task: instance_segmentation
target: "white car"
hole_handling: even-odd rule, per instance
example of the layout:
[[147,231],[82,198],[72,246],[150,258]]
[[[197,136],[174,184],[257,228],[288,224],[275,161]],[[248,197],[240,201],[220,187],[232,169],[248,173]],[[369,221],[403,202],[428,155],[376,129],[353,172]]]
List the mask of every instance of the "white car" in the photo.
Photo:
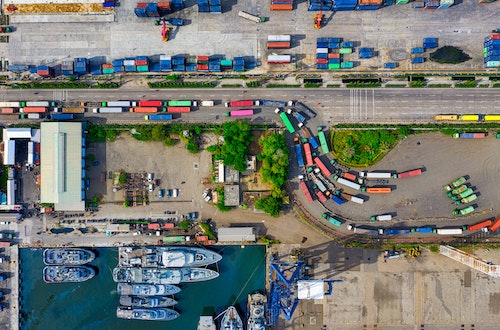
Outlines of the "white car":
[[141,235],[141,231],[137,231],[133,233],[133,236],[136,236]]

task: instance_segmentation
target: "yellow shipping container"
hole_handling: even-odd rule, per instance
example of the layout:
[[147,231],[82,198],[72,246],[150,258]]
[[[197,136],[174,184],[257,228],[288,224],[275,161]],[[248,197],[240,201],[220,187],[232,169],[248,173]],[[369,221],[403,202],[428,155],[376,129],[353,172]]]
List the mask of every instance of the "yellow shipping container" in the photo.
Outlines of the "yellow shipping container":
[[485,115],[484,118],[485,121],[500,121],[500,115]]
[[458,118],[462,121],[479,121],[479,115],[462,115]]

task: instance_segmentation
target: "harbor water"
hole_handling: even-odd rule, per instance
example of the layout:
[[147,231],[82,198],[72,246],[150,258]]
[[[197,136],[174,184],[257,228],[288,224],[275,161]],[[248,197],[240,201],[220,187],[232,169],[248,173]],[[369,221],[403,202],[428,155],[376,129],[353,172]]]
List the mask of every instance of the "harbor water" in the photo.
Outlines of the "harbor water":
[[120,319],[116,318],[116,309],[119,304],[119,296],[116,289],[117,285],[112,279],[112,270],[118,263],[118,248],[94,248],[97,257],[90,265],[99,270],[94,278],[85,282],[77,283],[48,284],[43,281],[42,272],[44,265],[42,258],[43,249],[20,249],[20,329],[39,330],[63,330],[72,329],[85,330],[98,329],[113,330],[144,329],[153,330],[157,329],[168,330],[196,330],[200,315],[216,315],[232,304],[236,306],[242,317],[246,320],[247,295],[254,291],[265,291],[266,265],[265,247],[260,245],[244,246],[233,245],[213,247],[224,257],[216,266],[209,266],[219,271],[220,275],[217,279],[210,281],[178,285],[183,289],[175,297],[178,302],[175,308],[180,312],[180,317],[171,321],[144,321]]

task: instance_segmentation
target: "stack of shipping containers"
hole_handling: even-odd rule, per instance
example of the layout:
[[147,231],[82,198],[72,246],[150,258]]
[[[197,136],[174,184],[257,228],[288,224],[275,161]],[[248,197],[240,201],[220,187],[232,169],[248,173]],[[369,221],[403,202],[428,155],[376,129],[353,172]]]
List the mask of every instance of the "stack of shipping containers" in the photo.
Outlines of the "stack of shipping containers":
[[291,36],[289,35],[270,35],[268,36],[267,47],[269,49],[289,49],[291,46]]
[[135,60],[132,58],[127,58],[123,60],[124,70],[126,72],[135,72],[137,71],[135,63]]
[[217,56],[213,56],[209,58],[209,71],[212,72],[219,72],[221,71],[220,58]]
[[102,64],[102,73],[105,74],[113,74],[114,72],[113,66],[112,64],[104,63],[106,64]]
[[361,59],[367,59],[373,57],[373,52],[371,48],[359,48],[358,51],[358,58]]
[[44,77],[52,77],[53,75],[53,70],[51,67],[47,66],[38,66],[37,68],[37,72],[36,72],[39,76]]
[[136,4],[136,8],[134,10],[136,16],[141,17],[159,17],[177,10],[184,8],[184,5],[182,1],[179,3],[174,4],[174,0],[169,2],[149,2],[151,3],[140,2]]
[[425,9],[431,10],[436,9],[440,6],[440,0],[424,0],[425,5]]
[[353,62],[349,61],[342,61],[342,55],[352,53],[353,43],[348,41],[344,41],[340,38],[317,38],[316,58],[317,68],[322,70],[326,69],[330,70],[347,69],[353,68]]
[[197,70],[197,58],[192,56],[188,56],[186,59],[186,61],[185,68],[186,72],[196,72]]
[[171,0],[170,3],[171,3],[171,7],[172,11],[177,11],[185,8],[184,0]]
[[208,66],[209,62],[209,57],[207,56],[198,56],[197,59],[197,70],[203,72],[208,72],[209,70]]
[[137,72],[148,72],[149,70],[148,57],[146,56],[136,56],[135,61],[136,69],[137,67]]
[[423,48],[426,49],[433,49],[438,47],[438,38],[424,38],[423,41]]
[[323,10],[327,11],[332,10],[333,6],[333,0],[309,0],[308,3],[308,10],[311,11],[318,11]]
[[74,74],[73,67],[73,61],[63,61],[61,65],[61,72],[62,74],[67,76],[71,76]]
[[185,71],[185,57],[183,56],[174,56],[173,55],[172,60],[173,71],[181,72]]
[[221,0],[197,0],[198,8],[198,12],[207,12],[217,14],[221,14],[222,12]]
[[356,10],[376,10],[382,7],[383,0],[358,0],[358,4],[355,9]]
[[163,72],[168,72],[172,71],[172,60],[171,55],[160,55],[160,71]]
[[500,33],[493,33],[484,39],[484,62],[486,68],[495,68],[500,67]]
[[87,58],[74,58],[74,72],[78,74],[85,74],[89,73],[89,62]]
[[221,59],[220,62],[220,66],[221,70],[232,70],[233,66],[233,61],[228,59]]
[[454,4],[454,0],[441,0],[438,9],[443,9],[448,8]]
[[[347,11],[354,10],[357,5],[357,0],[338,0],[334,1],[333,9],[335,11]],[[407,1],[409,0],[405,0]]]
[[113,60],[112,63],[114,72],[119,73],[123,73],[124,71],[123,63],[123,59],[116,59],[118,60]]
[[93,75],[99,75],[102,73],[101,68],[101,62],[98,60],[97,60],[93,59],[95,60],[90,60],[90,73]]
[[233,71],[238,72],[244,72],[245,70],[245,61],[243,57],[235,57],[233,62],[234,66],[233,67]]
[[268,55],[268,64],[290,64],[291,62],[291,55]]
[[271,2],[270,9],[273,11],[292,11],[293,9],[293,0],[271,0]]

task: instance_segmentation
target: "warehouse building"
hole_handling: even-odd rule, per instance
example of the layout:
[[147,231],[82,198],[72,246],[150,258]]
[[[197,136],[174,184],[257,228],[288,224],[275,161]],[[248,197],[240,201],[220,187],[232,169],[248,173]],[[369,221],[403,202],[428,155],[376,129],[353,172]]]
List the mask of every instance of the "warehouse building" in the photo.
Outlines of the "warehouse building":
[[230,228],[219,228],[217,234],[219,243],[238,242],[238,243],[251,242],[255,242],[256,240],[255,228],[251,227],[232,227]]
[[85,173],[85,141],[82,135],[82,123],[74,122],[43,122],[41,126],[41,175],[40,179],[41,185],[41,192],[40,197],[41,203],[53,203],[56,211],[85,211],[85,187],[84,183]]

